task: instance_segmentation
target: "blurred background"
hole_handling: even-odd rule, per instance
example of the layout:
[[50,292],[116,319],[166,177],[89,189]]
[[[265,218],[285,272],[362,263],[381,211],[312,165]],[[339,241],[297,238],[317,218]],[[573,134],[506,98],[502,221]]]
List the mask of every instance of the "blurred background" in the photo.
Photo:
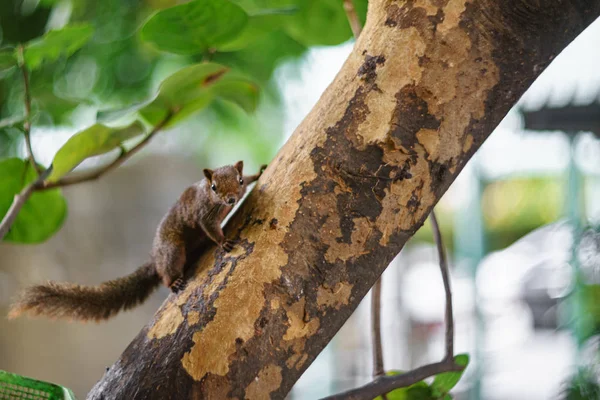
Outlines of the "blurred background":
[[[537,80],[467,166],[436,208],[451,263],[457,352],[469,352],[472,361],[454,392],[456,399],[517,400],[558,399],[600,399],[600,88],[600,24],[598,20],[568,47]],[[162,216],[184,188],[201,177],[201,168],[244,160],[249,171],[271,160],[337,73],[354,44],[340,1],[289,2],[301,10],[287,24],[264,35],[242,50],[214,53],[211,58],[252,78],[261,90],[256,112],[248,113],[232,104],[219,100],[168,132],[160,132],[140,154],[98,181],[63,189],[69,211],[62,227],[48,239],[39,244],[0,243],[0,314],[5,315],[11,298],[22,287],[48,279],[93,284],[128,273],[147,259],[154,230]],[[169,54],[155,49],[140,40],[137,29],[153,12],[178,4],[176,0],[1,0],[0,5],[0,47],[24,43],[67,23],[86,21],[94,26],[93,38],[71,57],[61,57],[31,74],[33,121],[33,151],[40,163],[49,165],[58,149],[77,131],[94,123],[97,111],[142,101],[155,91],[161,80],[182,67],[202,60],[202,56]],[[68,386],[82,399],[149,319],[168,293],[163,287],[144,305],[102,324],[81,324],[56,321],[0,318],[0,369]],[[430,227],[427,222],[383,274],[382,323],[385,369],[406,370],[443,357],[444,293]],[[372,380],[369,295],[296,385],[289,399],[316,399]],[[0,80],[0,119],[22,113],[24,91],[19,75],[13,73]],[[19,127],[0,127],[0,157],[27,156]],[[111,160],[116,153],[87,159],[78,169],[92,168]],[[354,2],[363,20],[367,1]],[[253,1],[238,1],[247,8]]]

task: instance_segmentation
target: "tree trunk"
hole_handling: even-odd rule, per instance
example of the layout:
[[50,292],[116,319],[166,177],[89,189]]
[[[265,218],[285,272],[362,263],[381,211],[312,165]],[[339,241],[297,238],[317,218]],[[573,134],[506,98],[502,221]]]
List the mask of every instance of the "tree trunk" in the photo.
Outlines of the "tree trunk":
[[255,399],[282,398],[349,317],[389,263],[421,225],[462,168],[531,83],[570,41],[600,14],[600,0],[370,0],[368,21],[353,51],[332,84],[267,169],[253,191],[225,229],[226,236],[239,238],[241,242],[231,254],[212,247],[200,257],[195,274],[184,293],[170,297],[90,393],[88,399]]

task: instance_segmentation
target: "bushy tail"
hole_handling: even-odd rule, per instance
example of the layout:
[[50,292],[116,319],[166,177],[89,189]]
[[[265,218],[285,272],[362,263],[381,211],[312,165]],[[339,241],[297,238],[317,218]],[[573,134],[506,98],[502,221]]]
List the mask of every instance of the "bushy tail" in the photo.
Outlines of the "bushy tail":
[[120,311],[132,308],[143,302],[160,284],[160,279],[152,262],[143,265],[130,275],[103,283],[97,286],[84,286],[75,284],[50,282],[46,284],[33,286],[25,289],[17,300],[11,307],[8,317],[12,319],[24,313],[34,316],[41,315],[53,318],[62,318],[86,321],[91,320],[98,321],[108,319]]

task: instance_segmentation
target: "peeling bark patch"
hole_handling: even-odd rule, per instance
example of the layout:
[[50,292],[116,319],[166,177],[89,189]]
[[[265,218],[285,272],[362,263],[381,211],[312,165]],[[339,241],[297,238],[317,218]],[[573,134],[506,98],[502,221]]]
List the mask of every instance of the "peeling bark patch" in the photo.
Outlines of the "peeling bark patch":
[[306,300],[303,298],[290,306],[284,306],[288,319],[289,326],[282,340],[288,341],[300,338],[306,338],[313,335],[319,327],[319,319],[309,317],[305,306]]
[[148,331],[147,336],[150,339],[160,339],[174,333],[183,322],[184,318],[179,307],[174,302],[170,302],[166,309],[165,308]]
[[339,282],[336,286],[332,288],[328,288],[321,286],[318,288],[317,299],[317,303],[319,307],[332,307],[338,310],[342,305],[347,305],[349,300],[353,285],[347,282]]
[[365,60],[362,66],[358,69],[358,74],[365,82],[370,83],[374,83],[377,75],[376,72],[377,65],[382,65],[385,63],[385,59],[382,55],[376,56],[371,56],[367,54],[365,56]]
[[195,311],[192,311],[188,313],[187,317],[188,325],[193,325],[199,322],[200,318],[200,316],[199,312]]
[[246,389],[246,400],[270,400],[272,392],[279,388],[282,380],[282,373],[281,375],[282,368],[273,364],[269,364],[261,370],[255,379]]

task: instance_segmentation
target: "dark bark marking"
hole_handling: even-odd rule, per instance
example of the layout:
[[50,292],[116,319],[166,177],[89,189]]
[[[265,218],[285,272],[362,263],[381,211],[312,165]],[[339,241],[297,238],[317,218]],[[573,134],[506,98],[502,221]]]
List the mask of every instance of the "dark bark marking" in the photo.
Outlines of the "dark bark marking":
[[404,149],[411,157],[412,163],[416,163],[417,154],[414,147],[419,143],[416,135],[422,128],[435,130],[439,129],[441,122],[433,115],[429,111],[427,102],[420,97],[417,92],[417,88],[414,84],[410,84],[403,87],[396,95],[396,106],[391,118],[390,124],[393,128],[390,134],[392,138],[397,144],[401,145]]
[[374,83],[377,75],[376,72],[377,65],[384,65],[386,59],[382,55],[376,56],[371,56],[367,54],[365,56],[365,60],[362,66],[358,69],[358,74],[365,82],[370,83]]

